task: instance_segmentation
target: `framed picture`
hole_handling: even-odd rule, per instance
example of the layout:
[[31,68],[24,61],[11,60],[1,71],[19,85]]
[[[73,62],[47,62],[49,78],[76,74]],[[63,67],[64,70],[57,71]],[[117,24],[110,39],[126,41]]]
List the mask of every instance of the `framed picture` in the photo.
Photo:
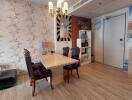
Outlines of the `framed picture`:
[[128,38],[132,38],[132,5],[131,7],[130,5],[129,10],[128,23]]
[[71,32],[72,34],[71,26],[72,28],[71,23],[71,16],[64,15],[58,14],[56,17],[56,22],[57,26],[56,24],[57,28],[57,41],[70,41],[71,39]]

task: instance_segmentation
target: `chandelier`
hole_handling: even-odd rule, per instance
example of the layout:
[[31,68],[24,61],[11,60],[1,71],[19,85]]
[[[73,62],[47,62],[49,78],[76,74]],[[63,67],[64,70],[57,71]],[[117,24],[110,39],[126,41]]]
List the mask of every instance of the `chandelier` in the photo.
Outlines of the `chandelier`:
[[68,3],[66,1],[62,0],[57,0],[57,4],[58,5],[54,6],[52,1],[49,1],[48,6],[50,15],[51,14],[52,15],[56,14],[60,14],[67,15],[68,9]]

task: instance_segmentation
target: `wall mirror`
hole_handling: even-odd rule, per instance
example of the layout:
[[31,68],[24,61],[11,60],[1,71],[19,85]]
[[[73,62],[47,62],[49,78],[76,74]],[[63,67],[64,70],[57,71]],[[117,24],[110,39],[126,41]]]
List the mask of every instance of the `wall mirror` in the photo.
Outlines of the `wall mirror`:
[[70,41],[71,37],[71,16],[63,15],[59,14],[56,16],[56,20],[57,24],[56,22],[57,26],[57,41]]

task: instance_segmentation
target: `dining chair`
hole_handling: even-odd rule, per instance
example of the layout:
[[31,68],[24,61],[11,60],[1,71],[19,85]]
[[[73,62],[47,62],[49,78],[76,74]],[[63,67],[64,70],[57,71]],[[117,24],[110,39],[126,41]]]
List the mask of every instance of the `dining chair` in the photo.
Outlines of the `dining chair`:
[[67,81],[69,84],[70,76],[70,70],[71,72],[71,76],[72,74],[72,70],[76,70],[78,78],[80,78],[78,70],[79,65],[80,67],[79,53],[80,55],[80,50],[77,46],[76,48],[72,48],[71,51],[71,58],[78,60],[79,60],[79,62],[78,63],[65,66],[64,65],[64,70],[67,70]]
[[[63,47],[63,56],[64,56],[68,57],[69,51],[69,47]],[[67,76],[65,72],[65,69],[63,72],[63,78],[65,82],[67,77]],[[65,65],[64,67],[66,67]]]
[[68,56],[69,52],[69,47],[63,47],[63,54],[64,56]]
[[30,87],[31,85],[33,89],[32,92],[32,96],[36,95],[35,94],[36,81],[39,80],[44,79],[45,77],[46,81],[49,76],[50,78],[50,83],[51,89],[53,89],[52,82],[52,74],[51,70],[47,70],[41,63],[32,63],[31,56],[30,57],[30,52],[26,49],[24,49],[24,51],[25,55],[24,53],[26,63],[29,76],[30,80]]

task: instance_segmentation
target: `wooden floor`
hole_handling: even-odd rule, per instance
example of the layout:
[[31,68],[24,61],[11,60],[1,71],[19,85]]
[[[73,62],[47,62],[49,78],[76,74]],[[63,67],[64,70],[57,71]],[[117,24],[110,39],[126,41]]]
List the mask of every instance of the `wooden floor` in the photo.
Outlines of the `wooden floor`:
[[22,76],[18,78],[18,85],[12,88],[6,90],[0,91],[0,100],[132,100],[132,76],[131,76],[119,69],[104,65],[95,63],[90,65],[80,67],[79,72],[80,70],[80,79],[77,79],[75,75],[72,79],[71,79],[69,84],[65,83],[63,83],[57,86],[55,86],[53,92],[50,88],[49,84],[44,80],[38,81],[37,84],[37,95],[34,97],[31,96],[31,88],[29,85],[29,81],[27,76]]

